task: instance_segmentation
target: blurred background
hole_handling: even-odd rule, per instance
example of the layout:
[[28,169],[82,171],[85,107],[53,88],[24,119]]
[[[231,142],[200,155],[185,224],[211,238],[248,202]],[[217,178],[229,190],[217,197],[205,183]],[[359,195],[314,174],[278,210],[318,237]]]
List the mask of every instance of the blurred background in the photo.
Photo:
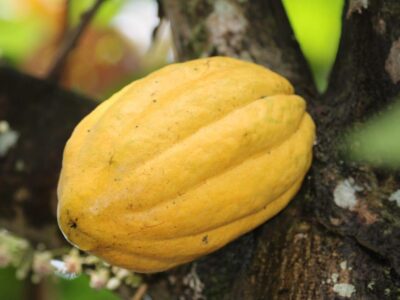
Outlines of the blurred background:
[[[160,23],[157,12],[157,2],[152,0],[110,0],[103,4],[68,62],[61,81],[65,87],[90,96],[96,99],[102,100],[127,83],[148,73],[174,60],[169,23],[164,20]],[[0,0],[0,58],[18,69],[38,77],[46,77],[56,54],[67,31],[67,24],[74,26],[79,22],[81,14],[93,4],[94,0],[71,0],[68,12],[64,0]],[[305,55],[309,62],[319,89],[323,91],[326,86],[326,81],[336,53],[340,32],[340,22],[343,0],[322,1],[316,0],[283,0],[284,4]]]
[[[129,82],[174,61],[174,53],[168,21],[158,19],[157,2],[152,0],[109,0],[102,6],[91,24],[84,34],[78,46],[68,60],[60,81],[64,87],[98,100],[102,101]],[[56,54],[67,31],[67,24],[75,25],[79,22],[81,14],[93,4],[94,0],[70,0],[70,9],[66,9],[65,0],[0,0],[0,61],[5,61],[16,69],[40,78],[46,78]],[[296,36],[309,63],[319,90],[323,92],[327,85],[327,80],[337,51],[340,35],[343,0],[322,1],[318,0],[283,0]],[[43,299],[63,299],[67,300],[78,299],[118,299],[112,293],[106,290],[95,291],[89,287],[89,279],[83,275],[75,279],[70,280],[54,277],[42,281]],[[16,279],[16,270],[9,267],[0,269],[0,299],[28,299],[24,295],[32,283],[28,280],[22,281]]]

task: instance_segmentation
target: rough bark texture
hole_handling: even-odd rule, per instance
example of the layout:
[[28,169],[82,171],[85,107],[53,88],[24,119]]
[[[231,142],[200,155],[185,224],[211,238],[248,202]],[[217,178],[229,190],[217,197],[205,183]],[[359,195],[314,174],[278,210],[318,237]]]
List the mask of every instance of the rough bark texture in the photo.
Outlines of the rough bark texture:
[[[313,167],[296,199],[278,216],[219,251],[195,262],[158,275],[146,276],[153,299],[354,299],[399,299],[400,292],[400,208],[387,200],[389,195],[400,188],[400,177],[398,173],[346,161],[342,154],[343,136],[348,128],[362,122],[378,110],[387,106],[400,91],[400,3],[396,0],[349,0],[344,8],[341,44],[328,89],[324,95],[317,95],[309,70],[295,39],[280,1],[270,0],[243,1],[239,0],[163,0],[164,8],[171,22],[178,56],[182,60],[209,55],[226,55],[254,61],[269,67],[287,77],[308,101],[309,109],[318,125],[318,136]],[[61,90],[53,85],[18,74],[6,68],[0,68],[0,120],[6,120],[20,135],[18,142],[4,157],[0,157],[0,225],[15,231],[35,242],[44,242],[51,246],[63,242],[57,236],[54,211],[55,188],[64,144],[76,122],[94,106],[94,102]],[[355,196],[352,202],[337,198],[341,188]],[[19,160],[23,161],[23,168],[15,168]]]
[[[375,170],[365,165],[355,165],[345,161],[341,154],[342,138],[349,126],[364,120],[389,103],[399,91],[399,70],[400,6],[397,1],[372,0],[368,1],[350,1],[345,5],[343,17],[343,33],[339,52],[328,90],[324,95],[317,95],[308,70],[279,1],[180,1],[164,0],[165,8],[171,20],[178,54],[181,59],[211,55],[227,55],[251,60],[269,67],[290,79],[298,92],[308,99],[309,109],[318,124],[318,143],[315,149],[315,161],[309,177],[304,185],[303,190],[286,210],[271,221],[217,253],[197,262],[196,267],[199,279],[204,285],[203,294],[210,299],[322,299],[340,297],[359,299],[394,299],[400,296],[399,266],[400,244],[400,209],[386,199],[399,188],[399,177],[393,172]],[[338,206],[333,196],[335,189],[348,186],[356,197],[356,204],[351,209]],[[194,296],[181,288],[181,292],[189,299]]]
[[[367,165],[357,165],[343,162],[342,152],[337,145],[342,145],[343,132],[366,119],[389,104],[400,91],[400,86],[394,75],[399,70],[400,64],[399,57],[396,53],[400,36],[400,3],[396,1],[380,1],[376,0],[354,10],[354,0],[350,3],[345,16],[342,41],[327,93],[323,96],[324,106],[323,112],[316,115],[319,131],[319,143],[316,148],[316,161],[314,167],[316,194],[314,206],[319,220],[328,228],[341,235],[353,237],[361,245],[388,260],[396,272],[400,275],[400,208],[388,200],[389,196],[400,188],[399,173],[373,169]],[[354,182],[353,186],[358,186],[357,201],[353,208],[344,209],[334,203],[332,193],[343,180],[353,178]]]

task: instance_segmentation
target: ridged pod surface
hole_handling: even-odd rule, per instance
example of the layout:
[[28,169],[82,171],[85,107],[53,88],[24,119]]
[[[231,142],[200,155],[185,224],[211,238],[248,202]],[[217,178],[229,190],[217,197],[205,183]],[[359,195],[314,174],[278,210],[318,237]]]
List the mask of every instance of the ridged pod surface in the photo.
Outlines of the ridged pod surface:
[[169,65],[129,85],[100,105],[79,123],[66,145],[58,190],[58,219],[61,230],[69,241],[81,249],[97,255],[112,264],[140,272],[158,272],[189,261],[216,250],[274,216],[285,207],[298,190],[311,162],[315,130],[314,122],[305,111],[305,101],[294,93],[293,88],[287,80],[262,66],[225,57],[214,57]]

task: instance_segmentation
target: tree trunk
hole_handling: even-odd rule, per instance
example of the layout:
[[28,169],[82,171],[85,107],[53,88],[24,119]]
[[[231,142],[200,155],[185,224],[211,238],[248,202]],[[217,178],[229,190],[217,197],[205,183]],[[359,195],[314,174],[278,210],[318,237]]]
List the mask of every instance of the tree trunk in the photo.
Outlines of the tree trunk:
[[[340,297],[356,299],[397,299],[400,295],[400,209],[387,200],[390,194],[400,188],[399,175],[394,173],[344,161],[342,148],[344,132],[357,122],[362,122],[374,112],[391,102],[400,89],[400,3],[395,0],[348,1],[344,7],[341,44],[327,92],[321,96],[317,94],[308,68],[297,44],[281,3],[273,0],[243,1],[225,0],[207,1],[163,0],[165,9],[171,21],[178,57],[183,60],[202,56],[225,55],[253,61],[266,66],[288,78],[296,88],[297,93],[305,97],[318,128],[318,138],[315,150],[313,167],[299,194],[289,207],[272,220],[221,250],[195,263],[198,279],[204,284],[203,293],[209,299],[322,299]],[[345,187],[355,196],[355,203],[352,208],[334,197],[334,191]],[[197,292],[182,288],[188,300],[195,296]]]
[[[341,44],[327,92],[322,95],[317,94],[309,69],[296,41],[281,2],[277,0],[213,0],[162,0],[163,5],[172,25],[178,58],[182,60],[213,55],[226,55],[253,61],[266,66],[288,78],[294,85],[298,93],[307,99],[309,110],[317,124],[318,136],[312,168],[299,194],[283,212],[260,227],[213,254],[165,273],[145,277],[153,299],[342,299],[399,299],[400,292],[400,208],[387,200],[390,194],[400,189],[400,177],[398,173],[346,161],[343,156],[343,136],[350,127],[367,119],[375,112],[391,103],[400,90],[400,3],[396,0],[349,0],[344,7]],[[75,124],[96,105],[93,101],[62,90],[51,84],[22,75],[0,66],[0,121],[6,120],[19,135],[17,144],[0,158],[0,225],[28,238],[35,243],[42,242],[53,248],[63,243],[56,228],[55,211],[55,191],[63,147]]]

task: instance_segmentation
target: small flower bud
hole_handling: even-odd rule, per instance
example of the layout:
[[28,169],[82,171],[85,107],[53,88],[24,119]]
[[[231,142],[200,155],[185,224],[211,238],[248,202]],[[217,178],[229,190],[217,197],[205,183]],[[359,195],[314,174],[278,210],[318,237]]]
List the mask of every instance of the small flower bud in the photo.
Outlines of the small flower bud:
[[38,274],[41,277],[51,274],[54,270],[53,266],[51,264],[52,255],[49,251],[46,251],[42,252],[36,252],[34,253],[32,269],[33,269],[34,273]]
[[129,276],[130,275],[130,271],[126,269],[117,267],[113,267],[112,270],[115,275],[118,279],[123,279]]
[[108,281],[106,286],[108,290],[113,290],[119,287],[121,283],[120,279],[115,277],[112,278]]
[[109,280],[109,274],[107,270],[105,269],[102,269],[98,270],[91,272],[90,277],[90,287],[94,289],[99,289],[104,288],[107,283],[108,278]]
[[63,260],[64,260],[65,264],[66,272],[69,273],[80,274],[82,270],[82,260],[80,256],[79,257],[79,252],[77,249],[73,248],[68,255],[65,256]]
[[0,267],[6,267],[10,264],[12,260],[12,256],[11,255],[6,247],[0,246]]

